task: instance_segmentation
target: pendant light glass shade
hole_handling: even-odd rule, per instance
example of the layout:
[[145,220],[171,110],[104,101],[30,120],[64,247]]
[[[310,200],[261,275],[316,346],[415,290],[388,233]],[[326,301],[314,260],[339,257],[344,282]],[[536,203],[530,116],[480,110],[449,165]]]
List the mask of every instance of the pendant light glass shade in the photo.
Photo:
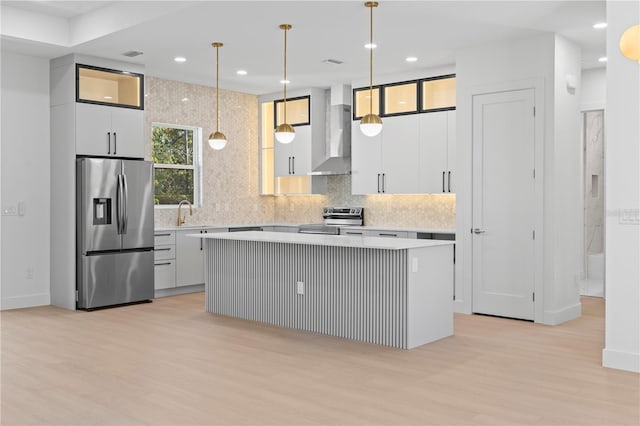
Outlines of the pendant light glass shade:
[[278,141],[283,144],[287,144],[292,142],[295,137],[295,131],[293,127],[287,123],[283,123],[276,127],[275,136]]
[[619,44],[620,49],[624,56],[639,63],[640,63],[640,25],[634,25],[636,26],[629,27],[622,35],[620,39]]
[[[382,129],[382,121],[380,117],[373,113],[373,88],[372,84],[373,66],[373,48],[370,48],[370,69],[369,108],[369,113],[362,118],[360,122],[360,129],[365,136],[373,137],[379,134]],[[378,2],[370,1],[363,4],[370,9],[370,46],[374,46],[373,39],[373,8],[378,6]]]
[[216,131],[211,133],[209,136],[208,142],[210,147],[215,150],[221,150],[226,146],[227,140],[226,136],[221,132],[219,130],[220,117],[219,108],[219,48],[223,46],[223,44],[219,42],[213,42],[212,46],[216,48]]
[[226,146],[227,140],[226,136],[222,133],[217,131],[212,133],[209,136],[208,142],[210,147],[215,150],[220,150],[224,148]]
[[382,121],[380,117],[374,114],[367,114],[361,119],[360,124],[360,128],[363,134],[369,137],[373,137],[378,135],[382,129]]
[[275,130],[275,137],[278,142],[284,144],[289,144],[295,139],[295,131],[293,127],[287,123],[286,111],[287,113],[286,104],[287,98],[286,94],[287,82],[287,73],[286,69],[287,61],[287,31],[293,27],[288,24],[282,24],[278,27],[284,31],[284,72],[283,85],[284,89],[283,104],[283,123],[277,126]]

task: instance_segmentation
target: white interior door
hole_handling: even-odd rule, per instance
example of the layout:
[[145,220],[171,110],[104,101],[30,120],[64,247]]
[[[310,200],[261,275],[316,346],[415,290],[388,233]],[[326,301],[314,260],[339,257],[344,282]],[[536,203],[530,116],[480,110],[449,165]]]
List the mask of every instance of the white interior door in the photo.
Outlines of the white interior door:
[[534,88],[473,96],[473,306],[473,312],[514,318],[534,320],[534,307],[535,224],[534,143],[535,139],[534,114]]

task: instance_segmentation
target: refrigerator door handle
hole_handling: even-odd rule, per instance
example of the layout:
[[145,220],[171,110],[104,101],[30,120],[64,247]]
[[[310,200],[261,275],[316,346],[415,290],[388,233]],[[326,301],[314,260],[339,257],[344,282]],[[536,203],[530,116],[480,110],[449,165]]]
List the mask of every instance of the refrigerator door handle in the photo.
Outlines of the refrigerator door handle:
[[123,186],[123,210],[122,208],[123,219],[122,234],[127,234],[128,218],[127,203],[128,195],[128,191],[127,178],[126,174],[122,174]]
[[123,219],[122,208],[123,192],[122,175],[118,173],[117,180],[116,205],[116,212],[117,230],[117,234],[122,234],[122,225]]

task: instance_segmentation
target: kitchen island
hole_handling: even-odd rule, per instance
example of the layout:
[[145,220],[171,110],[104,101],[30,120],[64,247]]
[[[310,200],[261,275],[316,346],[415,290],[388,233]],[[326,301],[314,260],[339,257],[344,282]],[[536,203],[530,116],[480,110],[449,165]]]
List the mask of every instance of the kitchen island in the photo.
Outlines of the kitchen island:
[[355,236],[318,235],[249,231],[236,233],[196,234],[191,235],[205,240],[205,308],[207,312],[399,348],[410,349],[449,336],[453,334],[453,241],[418,240]]

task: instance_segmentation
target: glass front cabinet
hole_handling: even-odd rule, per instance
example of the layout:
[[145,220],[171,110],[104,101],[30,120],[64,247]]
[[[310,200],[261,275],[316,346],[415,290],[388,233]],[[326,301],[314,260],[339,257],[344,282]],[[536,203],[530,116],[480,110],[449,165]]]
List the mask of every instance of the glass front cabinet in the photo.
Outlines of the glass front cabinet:
[[144,109],[144,76],[140,74],[80,64],[76,64],[76,102],[96,104],[137,109]]

